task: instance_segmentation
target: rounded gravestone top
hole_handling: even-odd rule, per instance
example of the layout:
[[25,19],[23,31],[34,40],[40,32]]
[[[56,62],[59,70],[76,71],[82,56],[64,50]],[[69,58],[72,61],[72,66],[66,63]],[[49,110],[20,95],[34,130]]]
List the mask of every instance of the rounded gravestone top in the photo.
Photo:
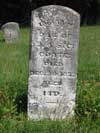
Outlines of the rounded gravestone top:
[[6,24],[2,25],[2,29],[6,27],[11,25],[14,26],[19,26],[19,24],[15,22],[7,22],[9,23],[4,23]]
[[[35,10],[37,10],[42,8],[43,9],[48,9],[48,10],[52,8],[54,9],[54,8],[58,9],[62,10],[60,9],[67,10],[70,12],[74,12],[72,13],[78,16],[80,16],[80,14],[76,11],[68,7],[63,6],[59,5],[48,5],[46,6],[40,7]],[[34,12],[34,11],[33,10],[33,12]]]

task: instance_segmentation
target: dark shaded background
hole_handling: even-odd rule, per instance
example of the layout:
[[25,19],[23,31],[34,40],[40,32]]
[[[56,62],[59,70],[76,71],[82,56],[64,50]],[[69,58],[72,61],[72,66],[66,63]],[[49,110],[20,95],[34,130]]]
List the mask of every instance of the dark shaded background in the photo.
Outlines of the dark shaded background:
[[81,24],[89,24],[87,25],[96,24],[100,24],[100,0],[0,0],[0,25],[1,25],[5,23],[10,21],[14,21],[18,22],[23,25],[30,24],[30,21],[31,11],[37,8],[45,5],[49,5],[51,4],[67,6],[75,10],[80,13],[81,17]]

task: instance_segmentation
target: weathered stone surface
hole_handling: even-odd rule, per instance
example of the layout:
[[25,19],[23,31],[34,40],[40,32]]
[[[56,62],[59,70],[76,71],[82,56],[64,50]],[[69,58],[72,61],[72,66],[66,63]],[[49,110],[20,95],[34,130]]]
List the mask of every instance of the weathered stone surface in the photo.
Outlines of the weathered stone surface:
[[79,32],[80,18],[79,14],[72,10],[68,8],[60,6],[56,6],[50,5],[52,6],[47,6],[39,8],[32,12],[32,22],[31,43],[31,51],[30,55],[29,72],[29,78],[28,99],[28,118],[31,119],[37,119],[37,120],[46,118],[57,119],[63,119],[74,114],[75,99],[76,91],[77,68],[77,54],[79,39]]
[[19,24],[14,22],[10,22],[5,24],[2,26],[2,29],[4,33],[4,38],[6,43],[12,43],[18,41],[20,37],[20,33]]

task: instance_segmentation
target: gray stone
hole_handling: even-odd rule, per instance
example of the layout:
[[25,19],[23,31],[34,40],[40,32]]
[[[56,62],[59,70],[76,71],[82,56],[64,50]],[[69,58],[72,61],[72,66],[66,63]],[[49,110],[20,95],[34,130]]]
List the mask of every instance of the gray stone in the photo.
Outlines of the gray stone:
[[72,10],[66,7],[61,6],[57,6],[51,5],[52,6],[47,6],[39,8],[32,12],[32,20],[31,41],[30,61],[29,64],[29,76],[28,97],[28,118],[30,119],[34,119],[38,120],[46,118],[55,119],[64,119],[69,116],[72,117],[74,113],[75,101],[76,91],[77,69],[77,53],[79,41],[79,36],[80,18],[79,14]]
[[4,38],[6,43],[12,43],[17,42],[20,38],[20,33],[19,24],[14,22],[11,22],[4,24],[1,29],[2,29],[2,30],[4,33]]

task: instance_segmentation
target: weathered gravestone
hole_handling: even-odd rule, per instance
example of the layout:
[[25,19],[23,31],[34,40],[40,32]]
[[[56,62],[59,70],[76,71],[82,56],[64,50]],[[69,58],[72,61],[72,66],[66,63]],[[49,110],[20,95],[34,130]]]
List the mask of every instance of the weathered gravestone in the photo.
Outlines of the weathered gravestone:
[[14,22],[11,22],[4,24],[1,29],[3,30],[4,34],[4,38],[6,43],[10,43],[17,42],[18,41],[20,37],[20,33],[19,24]]
[[79,32],[80,18],[79,14],[72,10],[68,8],[60,6],[56,6],[50,5],[52,6],[47,6],[39,8],[32,12],[32,22],[31,43],[31,52],[30,56],[29,73],[29,79],[28,100],[28,118],[31,119],[37,119],[37,120],[46,118],[57,119],[63,119],[67,117],[68,116],[72,116],[74,112],[75,100],[76,90],[77,68],[77,54],[79,39]]

